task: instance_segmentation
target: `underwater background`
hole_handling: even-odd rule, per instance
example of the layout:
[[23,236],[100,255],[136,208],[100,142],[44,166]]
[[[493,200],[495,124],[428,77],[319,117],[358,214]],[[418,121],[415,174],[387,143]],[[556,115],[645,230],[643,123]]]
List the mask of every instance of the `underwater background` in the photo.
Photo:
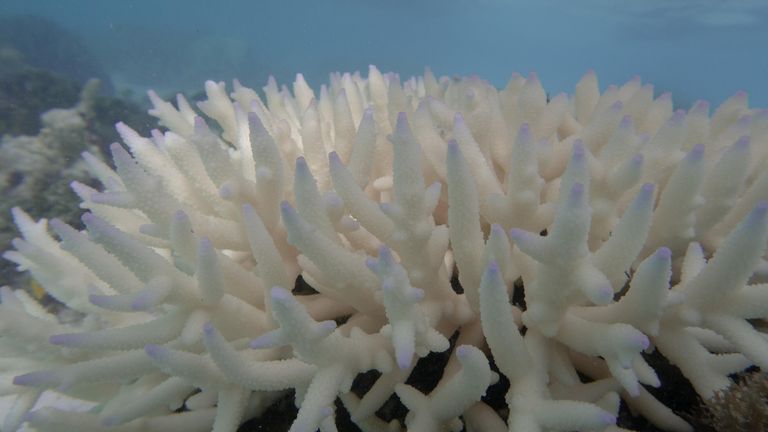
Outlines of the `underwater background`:
[[158,1],[142,0],[111,2],[92,0],[3,0],[0,4],[0,17],[4,22],[3,38],[21,42],[29,59],[58,54],[51,51],[57,43],[35,33],[42,29],[6,28],[16,19],[27,14],[49,20],[77,39],[83,51],[71,53],[91,59],[84,65],[81,58],[58,57],[46,66],[80,77],[86,72],[100,71],[116,90],[133,90],[141,97],[146,88],[155,88],[160,94],[181,90],[199,90],[206,79],[227,80],[238,78],[247,86],[261,87],[272,74],[282,83],[291,82],[296,72],[302,72],[313,87],[325,82],[330,71],[366,71],[368,64],[376,64],[382,71],[397,71],[403,78],[420,73],[429,65],[436,75],[477,75],[503,87],[513,71],[524,73],[536,71],[550,94],[571,90],[583,73],[594,68],[602,84],[622,83],[636,74],[656,85],[657,92],[672,91],[677,105],[688,107],[695,99],[705,99],[716,105],[739,89],[748,90],[753,106],[768,106],[768,2],[757,0],[406,0],[243,1],[177,0]]
[[[79,161],[82,150],[108,156],[107,146],[118,139],[113,125],[121,119],[145,136],[157,123],[148,114],[147,90],[155,89],[166,101],[179,91],[193,99],[202,92],[205,80],[232,82],[235,77],[248,87],[260,89],[271,75],[288,86],[300,71],[314,89],[327,81],[330,72],[359,70],[364,76],[372,63],[383,72],[395,71],[404,79],[430,68],[437,75],[476,75],[502,88],[513,73],[537,73],[550,97],[563,91],[572,94],[575,84],[588,69],[597,72],[601,88],[638,76],[655,86],[655,95],[671,91],[676,108],[687,109],[700,98],[716,106],[737,91],[747,90],[751,107],[768,107],[768,1],[762,0],[297,0],[264,1],[158,0],[111,1],[97,0],[0,0],[0,252],[7,250],[16,234],[9,208],[19,205],[36,218],[57,215],[77,227],[80,210],[68,184],[73,180],[94,183]],[[0,259],[0,285],[13,285],[44,296],[35,282],[16,272],[9,262]],[[92,77],[100,79],[100,87],[87,84]]]

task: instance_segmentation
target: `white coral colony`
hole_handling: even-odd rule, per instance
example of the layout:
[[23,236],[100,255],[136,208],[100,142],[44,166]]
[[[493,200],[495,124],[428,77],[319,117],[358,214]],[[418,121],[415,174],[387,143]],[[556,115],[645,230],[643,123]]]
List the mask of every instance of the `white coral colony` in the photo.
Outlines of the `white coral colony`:
[[[501,92],[480,79],[436,79],[430,72],[404,82],[371,66],[367,79],[357,74],[334,75],[316,94],[299,74],[291,90],[270,80],[262,97],[236,82],[230,94],[223,83],[206,82],[207,100],[193,107],[180,95],[175,106],[149,93],[162,129],[144,138],[122,123],[117,126],[125,145],[112,145],[113,168],[84,154],[103,190],[72,184],[86,210],[82,233],[57,219],[33,221],[19,208],[13,213],[22,236],[4,256],[32,275],[54,298],[85,317],[76,323],[62,324],[23,292],[3,287],[0,311],[1,392],[17,398],[2,427],[8,432],[24,426],[37,431],[232,431],[293,390],[298,411],[292,432],[334,431],[338,399],[363,431],[615,431],[620,401],[664,430],[689,431],[693,428],[647,390],[664,384],[642,354],[656,350],[677,367],[704,399],[731,384],[728,375],[753,365],[768,369],[768,339],[759,324],[768,316],[768,262],[764,259],[768,232],[768,111],[749,109],[745,93],[736,94],[710,115],[706,101],[675,112],[668,93],[654,99],[653,87],[635,79],[600,93],[593,72],[581,79],[573,96],[547,97],[536,76],[514,76]],[[421,358],[453,349],[436,389],[426,394],[405,383]],[[96,404],[87,414],[33,405],[45,392],[58,392]],[[505,411],[495,411],[480,398],[503,375],[509,382]],[[410,413],[387,423],[375,414],[394,393]],[[368,391],[352,391],[354,378],[372,369],[379,373]],[[293,289],[299,276],[315,291]],[[510,301],[513,291],[525,301]]]

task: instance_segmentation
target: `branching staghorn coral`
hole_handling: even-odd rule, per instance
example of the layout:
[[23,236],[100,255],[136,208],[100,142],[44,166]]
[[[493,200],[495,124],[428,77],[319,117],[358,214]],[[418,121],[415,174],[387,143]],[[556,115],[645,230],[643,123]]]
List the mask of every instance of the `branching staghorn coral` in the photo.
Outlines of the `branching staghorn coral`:
[[[13,213],[22,236],[4,256],[32,275],[54,297],[85,317],[79,324],[61,324],[22,292],[3,288],[0,311],[3,393],[18,396],[2,430],[15,430],[23,424],[40,431],[233,431],[293,389],[298,410],[291,432],[336,431],[334,403],[338,397],[363,431],[615,431],[620,400],[662,429],[685,432],[692,428],[646,389],[665,385],[642,354],[657,350],[675,365],[705,400],[731,385],[728,375],[753,365],[768,368],[768,338],[756,323],[768,317],[766,243],[768,239],[768,112],[748,108],[746,94],[735,94],[710,116],[707,102],[698,102],[688,111],[674,111],[669,93],[655,98],[653,88],[635,79],[600,93],[594,73],[585,74],[573,94],[548,98],[536,76],[514,76],[501,92],[480,79],[437,79],[430,73],[404,81],[371,67],[367,79],[357,74],[336,75],[316,94],[299,74],[291,90],[270,80],[262,97],[236,82],[230,94],[223,83],[206,82],[207,99],[194,108],[180,95],[175,106],[149,93],[162,130],[145,139],[124,124],[116,125],[126,146],[112,145],[114,169],[87,154],[84,158],[104,187],[100,192],[78,183],[71,185],[82,199],[84,232],[55,219],[34,221],[18,208]],[[420,357],[452,349],[451,336],[456,347],[436,388],[426,395],[405,383]],[[86,415],[32,406],[48,390],[97,403]],[[480,399],[501,374],[508,379],[507,412],[497,412]],[[394,393],[410,412],[402,421],[385,422],[375,413]],[[380,375],[364,395],[351,391],[356,376],[375,369]],[[315,291],[293,289],[299,276]]]

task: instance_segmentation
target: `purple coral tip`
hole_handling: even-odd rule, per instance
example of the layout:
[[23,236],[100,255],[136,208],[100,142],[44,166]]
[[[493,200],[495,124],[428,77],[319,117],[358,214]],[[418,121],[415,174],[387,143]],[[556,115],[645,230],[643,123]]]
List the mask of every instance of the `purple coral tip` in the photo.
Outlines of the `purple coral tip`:
[[608,284],[598,288],[596,292],[595,302],[599,304],[606,304],[613,300],[614,292],[610,284]]
[[407,370],[411,365],[412,355],[403,353],[399,353],[398,355],[397,353],[397,360],[398,366],[400,370]]
[[694,161],[699,161],[703,159],[705,148],[704,144],[696,144],[689,153],[688,156],[689,160]]
[[655,188],[655,184],[653,183],[646,183],[642,185],[641,190],[642,192],[647,194],[651,194],[654,192]]
[[584,184],[579,182],[575,182],[577,183],[574,183],[570,191],[570,196],[573,198],[577,198],[581,196],[584,193],[585,189]]
[[573,159],[579,159],[583,158],[585,153],[585,149],[584,144],[582,139],[576,139],[573,143]]
[[454,156],[458,155],[459,151],[459,147],[458,143],[455,139],[451,139],[448,143],[448,154]]
[[606,413],[601,414],[600,419],[601,422],[605,425],[611,425],[616,423],[617,419],[617,417],[611,414],[606,412]]
[[199,241],[199,248],[204,250],[208,250],[212,249],[213,246],[211,240],[207,237],[201,237]]
[[488,272],[494,274],[499,272],[499,268],[498,263],[494,260],[488,264],[488,269],[487,267]]
[[110,296],[101,295],[97,294],[90,294],[89,297],[89,302],[97,306],[103,307],[109,303]]
[[118,417],[114,416],[106,416],[108,417],[104,417],[101,421],[101,424],[104,426],[109,427],[118,425],[120,423]]
[[751,141],[751,137],[748,135],[743,135],[735,142],[733,148],[736,150],[742,151],[747,150],[749,146]]
[[294,212],[293,208],[289,202],[284,200],[280,204],[281,212],[284,214],[290,214]]
[[457,357],[462,358],[466,357],[468,354],[468,349],[467,345],[462,345],[458,347],[457,346],[456,353]]
[[366,266],[370,269],[370,270],[375,272],[378,268],[378,262],[375,258],[371,257],[367,257],[365,261]]
[[381,245],[378,252],[379,254],[379,258],[382,259],[386,261],[390,261],[392,260],[392,256],[391,251],[389,247],[385,245]]
[[59,334],[57,335],[52,335],[49,339],[49,343],[56,345],[71,345],[77,339],[77,335],[73,334]]
[[696,102],[695,102],[692,108],[691,109],[692,112],[699,114],[707,114],[709,110],[710,104],[708,101],[704,100],[700,100]]
[[249,203],[244,203],[242,206],[242,210],[244,213],[253,214],[255,213],[255,208]]
[[205,335],[209,336],[214,334],[215,330],[215,328],[213,324],[209,321],[210,322],[206,322],[203,326],[203,331]]
[[642,350],[646,350],[650,346],[650,342],[649,338],[645,335],[644,334],[640,334],[638,338],[637,343],[641,348]]
[[657,250],[656,255],[657,257],[664,260],[670,260],[672,255],[672,253],[670,249],[666,247],[661,247]]
[[263,126],[259,117],[256,112],[252,111],[247,113],[247,117],[250,125],[258,129],[263,129]]
[[286,290],[280,287],[276,286],[270,290],[273,301],[282,302],[286,302],[291,298],[291,294]]
[[686,114],[687,113],[683,110],[676,110],[670,119],[670,124],[674,126],[680,126],[685,118]]
[[147,344],[144,348],[146,354],[150,357],[154,359],[158,359],[166,352],[165,348],[159,345],[153,344]]
[[518,228],[511,228],[509,231],[509,235],[512,240],[516,242],[524,241],[526,236],[527,236],[527,232],[525,230]]
[[747,128],[751,125],[753,117],[753,116],[748,114],[740,117],[737,121],[737,123],[740,127]]
[[756,206],[753,212],[754,212],[756,217],[760,219],[761,219],[765,216],[768,211],[768,201],[760,201]]
[[22,421],[24,422],[33,423],[39,420],[40,419],[40,415],[37,409],[36,411],[31,411],[22,417]]
[[151,296],[148,291],[145,291],[140,293],[136,296],[131,304],[131,309],[135,311],[142,311],[148,309],[152,302]]
[[119,143],[115,142],[109,146],[111,154],[114,156],[117,154],[120,154],[127,153],[123,147],[119,144]]
[[387,293],[391,293],[394,292],[395,288],[396,288],[395,283],[390,277],[386,277],[388,278],[384,279],[381,285],[382,290]]
[[306,171],[308,168],[306,160],[303,156],[298,156],[296,159],[295,163],[296,171]]
[[55,383],[56,379],[56,373],[52,371],[37,371],[17,376],[13,378],[13,384],[21,386],[39,386],[44,384],[48,384]]

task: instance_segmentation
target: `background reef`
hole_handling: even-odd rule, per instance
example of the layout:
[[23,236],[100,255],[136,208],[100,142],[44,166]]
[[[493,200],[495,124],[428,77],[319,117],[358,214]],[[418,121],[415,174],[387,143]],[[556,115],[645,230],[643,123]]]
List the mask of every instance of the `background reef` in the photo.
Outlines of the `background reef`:
[[[512,71],[536,71],[552,93],[570,92],[576,77],[593,68],[605,82],[623,82],[636,74],[657,85],[659,92],[674,90],[675,101],[684,107],[701,97],[717,105],[739,89],[749,90],[755,106],[768,106],[768,86],[764,79],[768,61],[760,53],[768,39],[767,6],[762,0],[648,0],[617,3],[610,0],[449,0],[386,1],[334,0],[319,2],[292,0],[255,2],[236,0],[218,8],[203,0],[153,2],[149,0],[109,3],[96,0],[42,1],[6,0],[0,3],[0,17],[16,18],[32,14],[49,20],[77,38],[90,55],[71,55],[71,49],[50,50],[78,45],[42,38],[47,33],[38,31],[34,47],[41,52],[37,57],[73,66],[86,79],[106,73],[116,90],[131,89],[139,99],[149,87],[162,94],[181,90],[196,91],[205,79],[230,80],[234,77],[254,89],[263,86],[268,76],[274,75],[279,82],[289,82],[299,70],[314,87],[326,81],[330,72],[341,70],[365,70],[370,63],[406,76],[420,75],[427,64],[438,74],[468,76],[476,73],[501,88]],[[24,32],[14,32],[14,38],[24,38]]]
[[[119,139],[113,125],[120,119],[125,119],[147,134],[152,121],[145,108],[130,99],[114,95],[109,78],[103,73],[80,39],[50,20],[38,17],[0,17],[0,194],[0,249],[6,250],[17,233],[10,218],[10,208],[17,206],[27,208],[36,218],[57,213],[70,223],[78,224],[81,211],[68,184],[75,180],[93,185],[93,180],[85,170],[79,156],[84,150],[102,156],[109,145]],[[5,259],[0,264],[0,280],[3,284],[29,286],[24,275],[15,271]]]

